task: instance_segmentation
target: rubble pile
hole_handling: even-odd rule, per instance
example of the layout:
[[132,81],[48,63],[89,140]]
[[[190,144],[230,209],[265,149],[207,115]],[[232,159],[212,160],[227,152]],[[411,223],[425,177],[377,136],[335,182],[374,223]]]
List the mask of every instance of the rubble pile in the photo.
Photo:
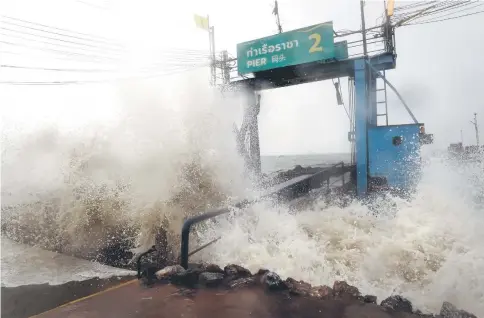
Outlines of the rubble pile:
[[[283,280],[277,273],[261,268],[257,273],[253,274],[246,268],[236,265],[229,265],[222,268],[214,264],[197,264],[186,270],[179,265],[169,266],[157,271],[153,269],[143,271],[140,280],[145,287],[152,287],[158,284],[172,284],[185,289],[185,295],[188,290],[195,294],[198,289],[222,289],[230,291],[236,291],[242,289],[258,288],[279,299],[279,305],[288,306],[287,315],[296,308],[298,312],[296,316],[312,317],[316,314],[310,311],[319,311],[320,317],[331,316],[335,318],[340,316],[349,318],[354,317],[429,317],[452,318],[478,318],[474,315],[459,309],[447,302],[443,303],[441,311],[438,315],[424,314],[414,309],[410,301],[398,295],[394,295],[385,299],[378,305],[376,296],[370,295],[362,295],[359,290],[343,281],[335,281],[332,287],[326,286],[313,286],[308,283],[290,278]],[[333,312],[324,314],[324,310]]]

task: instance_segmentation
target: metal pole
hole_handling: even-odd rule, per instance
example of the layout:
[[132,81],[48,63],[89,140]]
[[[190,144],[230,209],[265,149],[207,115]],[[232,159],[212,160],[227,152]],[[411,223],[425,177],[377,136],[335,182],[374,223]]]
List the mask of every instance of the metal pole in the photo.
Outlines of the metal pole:
[[367,50],[366,31],[365,23],[364,6],[364,0],[360,0],[360,6],[361,18],[362,30],[363,44],[363,48],[365,59],[367,56]]
[[470,122],[474,125],[476,136],[476,144],[478,148],[480,144],[479,137],[478,123],[477,118],[477,113],[474,113],[474,121],[472,121]]
[[212,25],[211,30],[211,35],[212,41],[211,39],[212,48],[212,52],[213,70],[212,80],[214,87],[216,84],[216,65],[215,48],[215,41],[214,32],[214,28]]
[[276,15],[276,21],[279,33],[282,33],[282,26],[280,22],[279,9],[277,0],[275,0],[274,8],[273,13],[274,14]]
[[211,64],[212,77],[211,82],[214,87],[217,83],[217,69],[215,55],[215,37],[214,35],[215,29],[214,27],[210,27],[210,32],[209,30],[210,36],[210,50],[212,63]]
[[230,68],[228,58],[228,53],[227,51],[223,51],[222,54],[222,64],[223,80],[223,84],[227,85],[230,84]]
[[[365,117],[364,131],[363,132],[365,135],[364,144],[365,142],[364,150],[366,154],[364,163],[361,163],[366,166],[364,173],[365,173],[364,180],[361,184],[360,187],[364,184],[364,189],[360,189],[361,193],[357,195],[366,194],[368,187],[369,166],[368,162],[369,158],[368,135],[368,125],[370,120],[368,115],[370,107],[370,85],[372,76],[368,69],[367,64],[369,65],[368,58],[366,35],[366,31],[364,9],[364,0],[360,0],[360,9],[362,29],[363,50],[365,63],[363,63],[364,79],[364,95],[365,101],[364,105],[362,105],[365,109],[364,113]],[[357,177],[364,178],[361,174]],[[357,165],[361,164],[359,163],[357,160]]]
[[217,85],[216,84],[216,71],[215,54],[214,33],[214,27],[210,26],[210,22],[208,14],[207,16],[208,25],[209,41],[209,51],[211,58],[210,69],[211,67],[211,77],[210,84],[213,86]]

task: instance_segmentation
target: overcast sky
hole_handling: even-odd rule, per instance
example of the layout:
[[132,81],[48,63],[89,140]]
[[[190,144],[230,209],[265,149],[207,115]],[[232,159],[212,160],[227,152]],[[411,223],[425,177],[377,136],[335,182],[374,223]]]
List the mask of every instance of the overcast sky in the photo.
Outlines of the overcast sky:
[[[126,68],[136,68],[144,59],[149,60],[156,55],[155,51],[166,48],[207,49],[207,34],[194,28],[193,14],[210,15],[211,24],[215,26],[216,50],[228,49],[234,56],[237,43],[274,34],[277,30],[272,12],[272,0],[193,0],[181,1],[139,0],[135,1],[95,0],[3,0],[2,14],[12,17],[85,33],[96,34],[128,43],[134,50]],[[484,123],[484,93],[483,84],[484,65],[481,61],[484,50],[484,14],[427,25],[402,27],[396,30],[397,68],[387,73],[388,78],[399,90],[414,112],[418,120],[426,124],[427,132],[435,134],[435,143],[444,148],[451,142],[459,142],[462,128],[465,144],[475,143],[475,135],[470,121],[474,112],[480,113],[480,122]],[[336,104],[335,93],[331,81],[326,81],[264,92],[260,117],[261,148],[262,154],[288,154],[349,152],[347,135],[349,122],[344,109]],[[45,120],[68,126],[94,117],[108,122],[120,98],[110,84],[86,84],[57,86],[22,86],[0,85],[0,100],[4,124],[15,122],[35,122],[40,116]],[[332,20],[335,30],[360,28],[359,0],[322,1],[318,0],[279,0],[282,27],[284,31]],[[52,67],[81,67],[70,62],[49,59],[26,49],[20,56],[19,49],[0,43],[1,65],[6,63]],[[1,69],[0,81],[50,81],[94,78],[91,74],[22,71]],[[388,99],[391,124],[410,123],[410,118],[391,91]],[[383,1],[368,1],[366,6],[367,26],[376,25],[383,9]],[[396,6],[411,3],[397,0]],[[348,99],[346,88],[343,92],[345,103]],[[0,41],[9,39],[0,33]]]

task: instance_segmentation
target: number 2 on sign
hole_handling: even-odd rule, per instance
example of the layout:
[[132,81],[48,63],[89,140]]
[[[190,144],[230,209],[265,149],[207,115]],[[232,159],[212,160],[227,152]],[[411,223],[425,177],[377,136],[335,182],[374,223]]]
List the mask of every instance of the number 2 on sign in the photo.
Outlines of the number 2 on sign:
[[309,48],[309,53],[322,52],[323,52],[323,48],[320,45],[321,39],[321,35],[317,33],[310,34],[308,38],[311,40],[314,40],[314,42],[310,49]]

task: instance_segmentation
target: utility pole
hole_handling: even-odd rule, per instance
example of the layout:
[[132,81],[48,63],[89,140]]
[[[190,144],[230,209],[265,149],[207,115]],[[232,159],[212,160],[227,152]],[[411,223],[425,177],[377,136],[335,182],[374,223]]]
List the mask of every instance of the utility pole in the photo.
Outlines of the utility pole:
[[278,32],[281,33],[282,33],[282,27],[280,21],[279,11],[278,2],[279,1],[275,0],[274,4],[274,8],[272,13],[276,16],[276,23],[278,28]]
[[211,72],[212,77],[211,81],[213,86],[217,85],[216,84],[216,67],[215,48],[215,41],[214,32],[214,28],[213,25],[210,29],[209,33],[211,37],[211,49],[210,47],[212,63]]
[[461,143],[463,146],[463,131],[461,128],[460,132],[461,136]]
[[363,46],[363,50],[365,58],[367,58],[367,49],[366,30],[365,22],[364,5],[364,0],[360,0],[360,8],[361,16],[362,32]]
[[224,86],[225,85],[229,85],[230,83],[230,67],[229,63],[228,52],[227,51],[223,51],[222,54],[221,63],[222,77]]
[[209,37],[209,48],[211,61],[210,65],[211,71],[211,77],[210,84],[213,86],[217,85],[216,84],[216,65],[215,50],[215,46],[214,27],[209,25],[211,24],[210,23],[209,16],[207,16],[208,31]]
[[478,120],[477,122],[477,113],[474,113],[474,121],[472,121],[470,122],[474,125],[476,136],[476,144],[478,148],[480,144],[479,139]]

